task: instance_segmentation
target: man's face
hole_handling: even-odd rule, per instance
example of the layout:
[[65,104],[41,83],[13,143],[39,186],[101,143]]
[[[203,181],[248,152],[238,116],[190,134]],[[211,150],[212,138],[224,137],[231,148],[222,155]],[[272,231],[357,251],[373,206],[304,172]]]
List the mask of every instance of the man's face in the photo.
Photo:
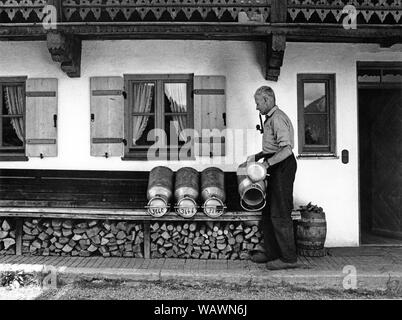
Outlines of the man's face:
[[272,108],[274,106],[273,99],[269,97],[264,97],[261,95],[255,95],[256,110],[260,112],[261,115],[266,115]]

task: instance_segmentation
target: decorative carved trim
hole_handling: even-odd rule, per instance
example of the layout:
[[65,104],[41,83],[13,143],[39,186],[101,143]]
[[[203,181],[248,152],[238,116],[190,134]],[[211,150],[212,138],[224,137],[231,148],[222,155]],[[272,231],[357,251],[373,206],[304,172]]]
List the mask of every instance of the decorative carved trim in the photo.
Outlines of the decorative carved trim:
[[313,22],[315,19],[319,18],[321,22],[328,22],[333,23],[333,19],[338,23],[342,23],[342,20],[348,15],[342,10],[348,5],[352,5],[356,10],[356,17],[360,24],[376,24],[379,20],[381,24],[385,23],[385,19],[394,20],[394,25],[402,22],[402,0],[287,0],[287,9],[290,19],[288,22],[293,22],[297,19],[301,21]]
[[49,32],[47,35],[47,43],[48,49],[52,57],[53,61],[61,63],[61,69],[70,77],[80,77],[81,53],[81,40],[77,36],[64,34],[60,32]]
[[286,35],[273,34],[272,35],[267,42],[267,61],[266,80],[277,81],[280,74],[280,69],[283,63],[283,59],[286,46]]

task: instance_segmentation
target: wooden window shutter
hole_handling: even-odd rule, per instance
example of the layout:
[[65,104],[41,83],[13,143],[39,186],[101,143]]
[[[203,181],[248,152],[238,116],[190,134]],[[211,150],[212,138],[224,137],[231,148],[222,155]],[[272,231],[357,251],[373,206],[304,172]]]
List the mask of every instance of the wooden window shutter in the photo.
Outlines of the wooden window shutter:
[[57,157],[57,111],[58,89],[58,80],[50,78],[32,78],[26,80],[26,156],[31,157]]
[[123,77],[91,77],[90,82],[91,97],[90,108],[91,148],[91,156],[122,156],[123,152],[124,130],[123,132],[124,122],[124,105],[123,88],[124,84]]
[[[198,148],[200,156],[225,156],[225,136],[223,131],[226,127],[226,80],[224,76],[194,76],[194,126],[200,137],[195,143],[195,148]],[[216,128],[218,130],[211,131]]]

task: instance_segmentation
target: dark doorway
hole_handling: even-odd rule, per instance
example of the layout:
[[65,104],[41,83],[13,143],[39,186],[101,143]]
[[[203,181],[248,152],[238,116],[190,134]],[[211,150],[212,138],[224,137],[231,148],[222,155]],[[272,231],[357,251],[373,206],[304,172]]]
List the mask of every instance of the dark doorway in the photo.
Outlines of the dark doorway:
[[[400,78],[398,69],[393,66],[375,64],[370,70],[358,66],[359,136],[360,200],[360,213],[361,245],[402,245],[402,65],[400,69]],[[390,70],[386,68],[395,68],[396,77],[391,77],[392,81],[384,81],[386,73]]]

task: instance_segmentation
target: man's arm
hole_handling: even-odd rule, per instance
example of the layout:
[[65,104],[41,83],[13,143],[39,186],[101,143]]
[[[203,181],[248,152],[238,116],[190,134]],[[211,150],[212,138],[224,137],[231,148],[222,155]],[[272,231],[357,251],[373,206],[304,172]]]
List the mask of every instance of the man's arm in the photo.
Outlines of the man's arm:
[[283,147],[278,151],[271,157],[269,159],[265,159],[264,162],[268,164],[268,166],[272,166],[284,160],[292,154],[292,150],[290,146],[288,145],[287,145]]

